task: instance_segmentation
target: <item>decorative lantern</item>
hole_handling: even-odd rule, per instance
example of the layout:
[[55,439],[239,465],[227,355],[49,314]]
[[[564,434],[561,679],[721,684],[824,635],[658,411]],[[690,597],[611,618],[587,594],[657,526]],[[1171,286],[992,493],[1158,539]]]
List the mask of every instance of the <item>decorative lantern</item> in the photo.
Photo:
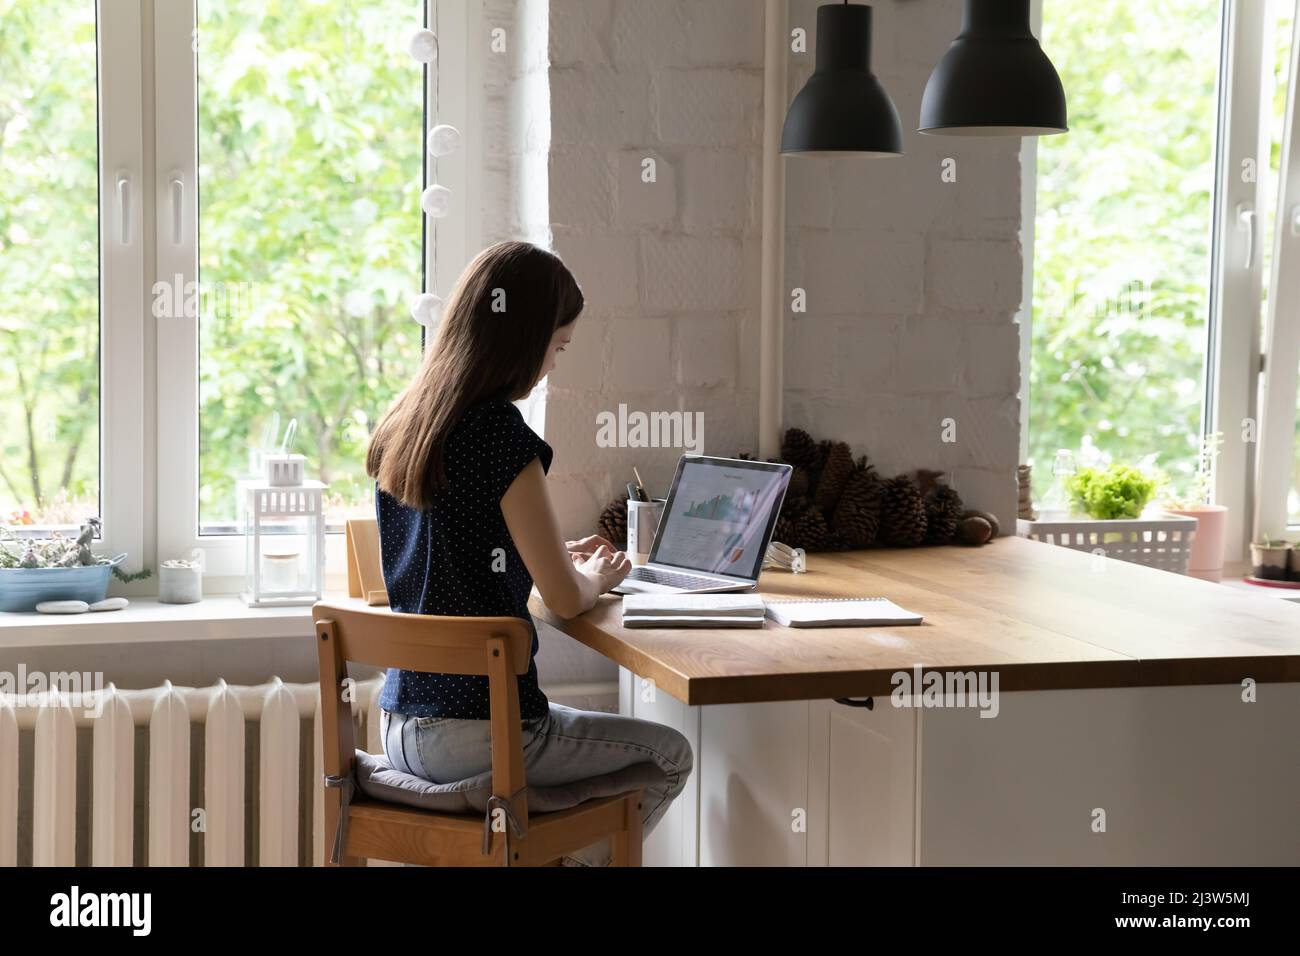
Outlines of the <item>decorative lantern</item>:
[[325,522],[323,511],[324,483],[304,479],[300,484],[286,485],[258,482],[245,485],[246,591],[241,595],[249,606],[310,606],[322,597],[325,557]]

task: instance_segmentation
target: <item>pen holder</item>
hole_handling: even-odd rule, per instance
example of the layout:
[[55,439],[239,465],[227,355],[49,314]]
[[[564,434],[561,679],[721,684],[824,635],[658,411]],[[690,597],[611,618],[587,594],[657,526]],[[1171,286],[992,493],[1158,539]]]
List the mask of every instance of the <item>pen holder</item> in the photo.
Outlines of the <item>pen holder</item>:
[[626,552],[634,564],[645,564],[648,560],[656,529],[662,517],[667,499],[657,499],[647,502],[638,501],[629,499],[627,503],[627,545]]

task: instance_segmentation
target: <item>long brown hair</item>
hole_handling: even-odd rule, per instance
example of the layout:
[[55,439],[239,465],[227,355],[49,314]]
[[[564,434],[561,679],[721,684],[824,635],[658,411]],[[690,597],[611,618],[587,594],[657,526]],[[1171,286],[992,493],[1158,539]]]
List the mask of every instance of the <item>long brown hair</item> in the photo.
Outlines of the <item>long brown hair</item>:
[[381,488],[412,509],[426,509],[438,489],[446,487],[444,454],[447,438],[466,412],[485,401],[498,398],[516,400],[526,396],[539,379],[554,331],[576,320],[585,302],[575,278],[556,255],[527,242],[502,242],[481,252],[460,277],[418,374],[395,401],[371,435],[365,469]]

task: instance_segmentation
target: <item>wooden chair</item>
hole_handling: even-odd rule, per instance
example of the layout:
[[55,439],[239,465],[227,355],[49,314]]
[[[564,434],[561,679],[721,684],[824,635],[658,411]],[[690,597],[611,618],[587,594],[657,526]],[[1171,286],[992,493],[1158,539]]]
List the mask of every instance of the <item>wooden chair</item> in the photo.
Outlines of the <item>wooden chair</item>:
[[[426,865],[465,866],[503,865],[518,866],[557,864],[560,858],[609,837],[615,866],[640,866],[642,849],[641,790],[590,800],[571,809],[529,817],[522,749],[517,677],[528,670],[532,634],[525,620],[509,617],[446,617],[395,613],[354,603],[319,602],[313,608],[320,668],[324,772],[328,781],[350,788],[356,762],[351,705],[344,692],[347,662],[438,673],[487,676],[490,698],[492,806],[503,809],[516,826],[491,827],[490,846],[485,840],[483,816],[435,812],[369,799],[359,793],[350,800],[338,865],[357,866],[365,858]],[[343,792],[324,782],[326,841],[338,832]]]

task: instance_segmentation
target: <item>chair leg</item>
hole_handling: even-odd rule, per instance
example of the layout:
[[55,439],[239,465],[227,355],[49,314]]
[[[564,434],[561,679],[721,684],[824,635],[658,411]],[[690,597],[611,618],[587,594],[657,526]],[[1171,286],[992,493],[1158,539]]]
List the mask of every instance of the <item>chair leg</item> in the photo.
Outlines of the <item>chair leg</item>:
[[642,863],[642,850],[643,838],[641,813],[643,802],[642,794],[638,792],[624,799],[624,824],[622,829],[611,837],[612,851],[612,867],[640,867]]

